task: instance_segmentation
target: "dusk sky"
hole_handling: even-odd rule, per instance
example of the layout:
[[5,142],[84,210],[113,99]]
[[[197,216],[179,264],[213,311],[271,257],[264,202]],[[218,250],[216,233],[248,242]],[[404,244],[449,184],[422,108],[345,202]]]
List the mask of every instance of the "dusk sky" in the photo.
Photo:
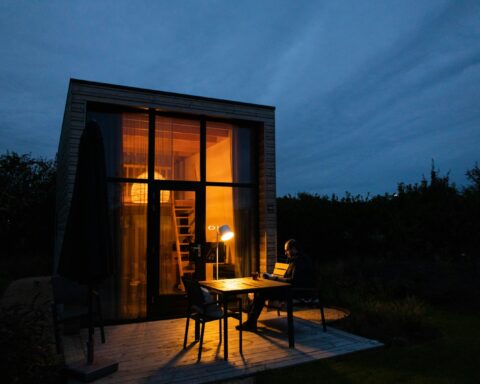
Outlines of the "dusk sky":
[[381,194],[395,191],[397,182],[416,183],[429,174],[432,158],[442,174],[450,173],[451,180],[460,185],[466,184],[465,171],[480,161],[480,1],[403,0],[381,1],[200,1],[39,1],[1,0],[0,6],[0,152],[13,151],[53,159],[57,150],[69,79],[73,78],[276,106],[277,195],[303,191],[321,194]]

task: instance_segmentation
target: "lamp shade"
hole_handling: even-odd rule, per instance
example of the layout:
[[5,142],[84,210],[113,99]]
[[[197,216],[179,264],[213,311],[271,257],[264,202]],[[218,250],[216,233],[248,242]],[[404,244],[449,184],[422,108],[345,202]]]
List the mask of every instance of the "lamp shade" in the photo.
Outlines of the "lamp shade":
[[218,228],[219,233],[220,237],[222,241],[227,241],[233,238],[234,237],[234,233],[233,233],[228,225],[223,225]]

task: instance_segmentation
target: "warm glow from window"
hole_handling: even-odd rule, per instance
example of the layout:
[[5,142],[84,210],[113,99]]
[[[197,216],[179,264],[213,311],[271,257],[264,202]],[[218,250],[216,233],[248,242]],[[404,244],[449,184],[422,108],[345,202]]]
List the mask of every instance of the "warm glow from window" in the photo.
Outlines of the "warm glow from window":
[[208,122],[207,128],[206,149],[206,161],[207,181],[224,182],[233,182],[232,167],[232,133],[233,127],[231,124],[216,122]]
[[[135,113],[122,113],[122,153],[118,160],[122,162],[122,168],[117,168],[116,172],[121,172],[118,176],[130,178],[137,177],[134,175],[142,174],[137,178],[142,178],[146,179],[148,175],[146,171],[147,170],[148,156],[148,115]],[[113,151],[116,150],[114,146]]]
[[[148,200],[148,184],[144,183],[134,183],[130,191],[132,203],[139,204],[147,204]],[[160,202],[163,203],[168,203],[170,199],[170,191],[161,191]],[[160,173],[154,172],[155,179],[159,180],[163,180],[164,178]],[[148,177],[148,173],[144,172],[137,177],[139,179],[145,179]]]
[[155,127],[155,171],[160,173],[168,180],[179,180],[200,181],[200,121],[196,119],[187,119],[156,116]]

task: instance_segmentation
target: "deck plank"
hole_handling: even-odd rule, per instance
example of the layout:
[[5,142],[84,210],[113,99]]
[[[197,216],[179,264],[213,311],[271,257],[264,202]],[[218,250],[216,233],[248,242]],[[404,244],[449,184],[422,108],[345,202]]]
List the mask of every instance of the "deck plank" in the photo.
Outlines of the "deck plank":
[[[287,324],[285,313],[278,317],[276,311],[265,312],[261,315],[258,333],[243,332],[243,356],[239,352],[239,334],[234,328],[238,321],[229,321],[229,361],[223,361],[223,344],[219,344],[218,331],[218,323],[213,322],[206,325],[201,362],[197,363],[198,344],[193,342],[194,334],[193,323],[190,328],[187,349],[183,350],[183,338],[185,326],[185,319],[178,319],[110,326],[105,328],[107,340],[106,345],[96,341],[95,355],[111,358],[119,362],[119,370],[113,374],[94,382],[99,384],[108,383],[130,384],[137,383],[161,384],[166,383],[183,384],[206,383],[243,377],[253,375],[258,372],[341,355],[381,346],[381,343],[341,331],[329,326],[327,332],[322,331],[319,318],[318,310],[295,311],[295,349],[288,349]],[[80,336],[65,337],[65,355],[67,363],[85,358],[85,346],[86,333],[84,329]]]

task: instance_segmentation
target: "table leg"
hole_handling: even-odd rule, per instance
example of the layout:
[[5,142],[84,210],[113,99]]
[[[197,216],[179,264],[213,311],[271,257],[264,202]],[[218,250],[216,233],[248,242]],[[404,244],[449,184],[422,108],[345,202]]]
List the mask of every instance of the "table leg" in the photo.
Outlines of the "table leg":
[[195,341],[199,341],[200,339],[200,325],[198,320],[194,320],[195,326],[194,328],[195,330],[194,334],[195,332]]
[[287,308],[288,328],[289,348],[294,348],[294,330],[293,319],[293,315],[292,306],[293,308],[292,292],[291,288],[287,288]]
[[224,306],[223,304],[224,310],[224,341],[223,339],[224,345],[224,360],[228,360],[228,295],[223,295],[224,299]]

